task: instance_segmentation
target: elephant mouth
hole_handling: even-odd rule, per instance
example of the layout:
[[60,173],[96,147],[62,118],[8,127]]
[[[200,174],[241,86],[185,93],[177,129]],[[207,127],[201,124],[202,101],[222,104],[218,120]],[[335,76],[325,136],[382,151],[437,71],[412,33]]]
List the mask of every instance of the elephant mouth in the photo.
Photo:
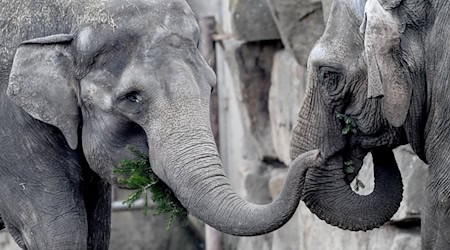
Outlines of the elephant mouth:
[[349,144],[354,147],[358,147],[368,152],[381,147],[385,148],[390,149],[394,148],[400,145],[406,141],[406,136],[405,131],[401,128],[388,127],[384,127],[372,133],[364,133],[360,131],[359,133],[349,136],[347,144]]
[[398,133],[398,131],[393,131],[396,129],[389,129],[376,134],[366,135],[357,134],[351,135],[344,139],[346,140],[345,147],[328,158],[342,157],[343,161],[344,171],[346,175],[346,182],[351,183],[357,176],[364,163],[364,158],[370,153],[377,150],[389,150],[394,148],[399,145],[398,141],[402,141],[402,133]]

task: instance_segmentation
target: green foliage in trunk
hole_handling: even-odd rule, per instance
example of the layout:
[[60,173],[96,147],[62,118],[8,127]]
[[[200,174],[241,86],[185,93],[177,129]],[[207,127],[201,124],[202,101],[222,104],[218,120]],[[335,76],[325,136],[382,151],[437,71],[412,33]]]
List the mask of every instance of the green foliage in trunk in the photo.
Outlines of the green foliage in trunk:
[[342,130],[342,134],[346,135],[351,133],[356,134],[357,130],[356,124],[353,119],[349,116],[342,114],[337,113],[336,117],[343,122],[344,126],[344,127]]
[[144,198],[144,213],[147,215],[149,207],[148,206],[148,196],[150,191],[151,197],[155,205],[155,215],[164,214],[168,214],[168,220],[166,224],[166,229],[169,230],[175,218],[179,219],[184,225],[187,223],[188,212],[181,204],[167,185],[157,177],[152,170],[150,164],[148,157],[135,148],[130,146],[129,149],[135,155],[135,159],[126,159],[122,161],[118,167],[114,169],[113,173],[120,175],[118,182],[128,188],[137,190],[123,202],[130,207],[143,196]]

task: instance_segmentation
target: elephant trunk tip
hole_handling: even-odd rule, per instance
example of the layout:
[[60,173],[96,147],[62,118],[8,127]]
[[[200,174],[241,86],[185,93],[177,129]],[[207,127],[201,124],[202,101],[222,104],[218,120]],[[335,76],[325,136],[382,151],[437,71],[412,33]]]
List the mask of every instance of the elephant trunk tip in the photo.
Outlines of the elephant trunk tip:
[[[342,176],[332,180],[317,180],[318,176],[329,176],[329,169],[318,168],[316,172],[309,176],[305,185],[305,191],[303,195],[303,200],[308,208],[321,219],[325,221],[329,224],[345,230],[356,231],[367,231],[381,226],[390,220],[398,210],[403,197],[403,185],[400,172],[397,165],[392,151],[388,150],[377,150],[373,152],[375,184],[373,192],[368,195],[360,195],[354,192],[348,183],[344,180],[345,174],[343,170],[334,173],[341,173]],[[337,163],[332,168],[337,170],[342,168],[341,163]]]

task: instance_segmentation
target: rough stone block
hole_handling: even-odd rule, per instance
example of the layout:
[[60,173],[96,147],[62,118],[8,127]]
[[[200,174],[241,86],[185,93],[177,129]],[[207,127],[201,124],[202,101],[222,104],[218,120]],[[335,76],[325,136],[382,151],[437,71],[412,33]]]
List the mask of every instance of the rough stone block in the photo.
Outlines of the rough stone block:
[[269,95],[269,110],[272,133],[272,139],[275,152],[279,160],[286,165],[290,165],[289,148],[293,127],[297,119],[299,110],[306,88],[306,81],[305,77],[306,69],[298,64],[293,56],[290,52],[284,50],[276,53],[273,61],[272,76],[272,83]]
[[[226,60],[232,75],[236,76],[233,82],[234,94],[239,101],[238,114],[242,120],[242,125],[245,126],[245,133],[251,136],[251,141],[244,141],[249,144],[253,142],[255,147],[257,156],[261,159],[276,157],[273,147],[271,135],[270,121],[268,104],[269,92],[271,84],[271,74],[274,54],[281,49],[282,45],[279,41],[263,41],[259,42],[244,43],[226,52]],[[234,117],[229,118],[234,120]]]
[[322,5],[324,21],[325,25],[327,23],[329,15],[331,9],[331,5],[333,1],[334,0],[322,0]]
[[259,168],[245,174],[244,179],[245,195],[245,199],[251,202],[259,204],[269,204],[272,200],[270,193],[268,184],[270,179],[270,166],[266,164],[262,163],[262,164]]
[[280,169],[276,169],[272,172],[272,176],[270,179],[268,184],[269,186],[270,196],[271,194],[272,199],[274,199],[280,194],[286,178],[287,176],[288,169],[287,168],[284,168]]
[[386,226],[366,232],[357,232],[345,231],[327,224],[311,213],[302,202],[300,208],[300,214],[298,223],[300,226],[300,232],[302,241],[298,250],[308,250],[312,249],[331,250],[358,250],[362,249],[379,250],[384,250],[388,249],[395,250],[421,250],[420,239],[420,228],[403,229],[392,226]]
[[271,9],[281,37],[285,46],[294,53],[296,59],[301,65],[306,66],[307,59],[313,46],[323,33],[325,28],[321,0],[304,0],[300,1],[296,0],[267,0]]
[[263,0],[230,0],[229,10],[231,13],[231,24],[233,35],[236,39],[246,41],[255,41],[279,39],[280,36],[276,25],[274,21],[267,3]]
[[219,5],[219,0],[207,0],[209,1],[201,0],[187,0],[188,4],[189,4],[196,15],[201,18],[205,16],[213,16],[217,14]]
[[[272,247],[271,249],[276,250],[292,250],[299,249],[302,242],[302,240],[299,236],[299,232],[302,225],[298,224],[300,210],[298,209],[291,219],[284,226],[277,230],[273,232],[273,236]],[[286,178],[287,176],[288,168],[277,168],[272,171],[271,177],[269,181],[269,188],[272,199],[276,199],[279,194],[280,194]]]
[[396,160],[400,168],[402,175],[404,186],[403,200],[400,209],[392,219],[392,220],[397,221],[413,219],[419,219],[423,203],[425,199],[424,194],[425,196],[426,181],[428,174],[428,167],[413,151],[410,146],[403,146],[395,149],[395,154]]
[[394,239],[392,246],[391,246],[390,250],[403,250],[416,249],[420,249],[421,243],[421,239],[422,238],[418,237],[417,232],[407,233],[409,232],[404,232],[402,233],[397,235]]
[[303,226],[298,223],[300,213],[298,209],[289,222],[279,229],[273,232],[272,250],[299,250],[302,245],[304,240],[299,234]]
[[[158,250],[162,249],[173,250],[183,249],[192,250],[197,250],[201,249],[201,240],[196,237],[189,228],[183,227],[175,220],[170,230],[166,230],[165,226],[168,218],[164,215],[155,216],[151,210],[146,217],[143,210],[136,210],[132,211],[112,212],[112,220],[110,247],[111,250],[130,250],[139,249]],[[116,194],[118,199],[126,199],[131,191],[123,190],[117,190]]]
[[21,248],[16,244],[14,240],[11,236],[8,231],[4,230],[5,231],[0,232],[0,249],[5,250],[20,250]]

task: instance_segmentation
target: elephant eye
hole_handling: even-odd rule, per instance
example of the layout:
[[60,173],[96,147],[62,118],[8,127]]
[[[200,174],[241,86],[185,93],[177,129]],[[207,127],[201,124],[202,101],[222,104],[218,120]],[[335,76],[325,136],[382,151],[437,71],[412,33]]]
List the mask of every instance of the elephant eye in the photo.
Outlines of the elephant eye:
[[126,98],[127,100],[134,103],[140,103],[141,101],[141,97],[137,94],[139,93],[133,92],[128,94],[127,93]]
[[130,114],[137,114],[141,112],[143,108],[143,98],[141,94],[137,91],[134,91],[120,96],[117,100],[114,105],[115,109],[123,113]]
[[321,83],[327,90],[331,92],[336,91],[337,88],[341,78],[341,74],[340,71],[333,68],[327,67],[321,67],[319,70],[319,74],[318,76]]

